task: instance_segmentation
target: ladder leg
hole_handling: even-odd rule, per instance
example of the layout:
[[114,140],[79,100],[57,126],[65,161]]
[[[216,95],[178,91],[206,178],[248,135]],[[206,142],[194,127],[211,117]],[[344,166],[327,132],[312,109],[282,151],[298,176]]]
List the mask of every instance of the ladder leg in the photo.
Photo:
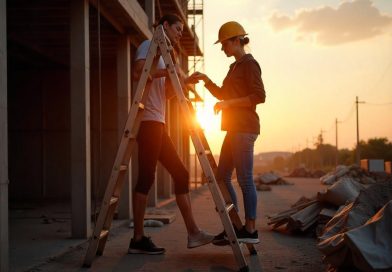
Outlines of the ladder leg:
[[217,185],[216,181],[212,180],[212,182],[210,177],[208,184],[219,214],[222,223],[227,236],[234,255],[239,266],[241,271],[247,271],[248,267],[244,256],[241,248],[241,244],[237,240],[232,221],[231,220],[227,208],[230,207],[230,210],[234,210],[234,207],[232,205],[228,206],[224,205],[223,198],[221,194]]
[[[235,209],[231,209],[229,212],[230,218],[232,222],[234,225],[238,230],[242,228],[243,226],[242,222],[239,216],[239,215]],[[225,199],[226,203],[232,203],[231,197],[226,186],[223,181],[218,181],[219,188],[221,192],[224,199]],[[257,255],[257,251],[254,246],[255,245],[251,244],[247,243],[246,245],[251,256],[252,255]]]

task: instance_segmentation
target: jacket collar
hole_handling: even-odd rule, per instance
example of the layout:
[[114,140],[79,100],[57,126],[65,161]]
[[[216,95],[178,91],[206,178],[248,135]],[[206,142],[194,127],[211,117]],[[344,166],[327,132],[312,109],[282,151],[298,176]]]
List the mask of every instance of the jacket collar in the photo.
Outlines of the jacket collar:
[[246,54],[243,56],[237,61],[236,61],[230,65],[230,69],[231,69],[235,68],[233,67],[243,62],[253,59],[253,58],[252,54],[248,53],[249,54]]

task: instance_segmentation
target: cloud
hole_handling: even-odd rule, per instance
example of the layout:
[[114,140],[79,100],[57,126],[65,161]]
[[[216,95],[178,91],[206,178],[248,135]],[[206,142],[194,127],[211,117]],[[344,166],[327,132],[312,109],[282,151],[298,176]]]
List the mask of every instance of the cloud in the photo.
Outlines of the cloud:
[[335,9],[327,6],[314,9],[306,9],[298,11],[295,16],[291,17],[277,13],[273,14],[269,19],[269,23],[275,31],[280,31],[292,27],[297,29],[298,38],[302,39],[311,37],[316,39],[318,43],[329,46],[347,43],[371,38],[385,33],[392,22],[392,16],[382,15],[376,7],[375,8],[370,0],[356,0],[348,2],[344,2]]

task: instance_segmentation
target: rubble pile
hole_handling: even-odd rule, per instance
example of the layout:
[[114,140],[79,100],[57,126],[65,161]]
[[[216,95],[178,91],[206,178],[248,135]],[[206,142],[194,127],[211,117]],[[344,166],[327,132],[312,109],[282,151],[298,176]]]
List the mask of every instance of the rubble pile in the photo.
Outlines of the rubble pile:
[[326,174],[321,177],[320,176],[320,181],[324,184],[326,185],[330,185],[334,183],[342,177],[349,177],[354,179],[363,184],[370,184],[374,183],[378,181],[381,182],[388,178],[387,176],[383,176],[379,174],[374,173],[370,173],[359,167],[355,165],[349,166],[348,166],[341,165],[337,166],[335,171]]
[[[285,224],[286,224],[285,229],[289,231],[293,231],[298,230],[304,231],[314,223],[314,219],[317,218],[317,211],[319,207],[319,201],[316,199],[308,199],[303,197],[296,202],[296,203],[292,205],[291,209],[282,212],[271,216],[268,216],[269,220],[268,225],[273,225],[274,230],[275,229]],[[312,214],[315,216],[302,216],[306,213]]]
[[392,179],[389,182],[377,183],[361,191],[359,195],[354,202],[349,202],[347,205],[341,206],[336,214],[325,226],[319,237],[318,249],[324,254],[325,261],[329,263],[333,268],[345,268],[355,267],[361,271],[391,271],[392,269],[392,196]]
[[269,172],[267,173],[259,174],[258,176],[254,177],[254,182],[256,185],[256,189],[259,191],[270,191],[271,189],[270,185],[292,185],[292,183],[290,183],[277,174],[273,172]]
[[254,178],[254,182],[257,184],[276,185],[292,185],[292,183],[290,183],[277,174],[273,172],[270,172],[266,173],[260,174]]
[[310,199],[302,198],[296,203],[290,209],[268,217],[268,224],[274,229],[280,228],[290,232],[297,231],[310,233],[316,235],[319,240],[318,248],[325,255],[325,259],[333,269],[348,267],[355,267],[361,271],[392,270],[392,177],[384,177],[380,179],[365,172],[358,168],[359,167],[338,167],[335,171],[324,176],[320,180],[326,184],[331,184],[325,192],[320,192]]
[[303,167],[300,167],[295,169],[287,176],[292,177],[298,177],[315,178],[319,178],[325,175],[326,174],[324,171],[320,170],[311,171]]

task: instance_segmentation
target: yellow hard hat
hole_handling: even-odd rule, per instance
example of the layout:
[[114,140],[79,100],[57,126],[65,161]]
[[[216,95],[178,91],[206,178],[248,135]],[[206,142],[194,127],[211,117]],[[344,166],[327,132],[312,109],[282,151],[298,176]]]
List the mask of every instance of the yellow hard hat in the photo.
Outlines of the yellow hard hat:
[[213,44],[216,44],[223,41],[234,37],[239,36],[247,35],[247,34],[242,26],[237,22],[233,21],[229,21],[221,26],[219,30],[218,36],[218,40]]

